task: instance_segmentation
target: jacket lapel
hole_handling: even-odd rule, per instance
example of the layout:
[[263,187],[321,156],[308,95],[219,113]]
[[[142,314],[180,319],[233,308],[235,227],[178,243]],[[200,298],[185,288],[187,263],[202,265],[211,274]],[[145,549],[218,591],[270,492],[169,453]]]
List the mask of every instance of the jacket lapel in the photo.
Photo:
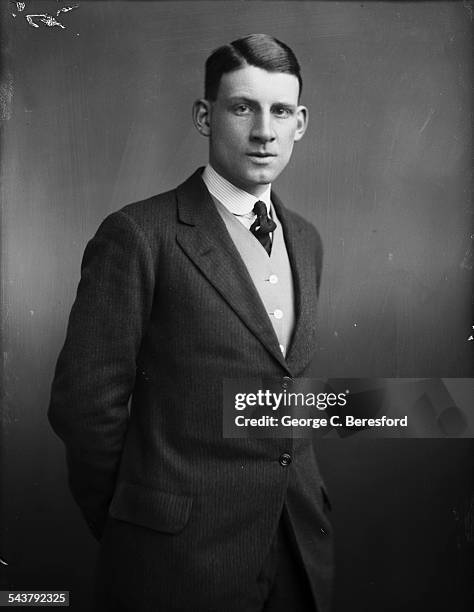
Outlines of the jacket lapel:
[[183,250],[249,329],[286,370],[291,373],[285,360],[280,351],[277,339],[267,313],[248,272],[201,178],[202,168],[200,168],[184,183],[176,189],[179,220],[177,240]]
[[272,201],[283,229],[284,236],[293,276],[295,296],[296,322],[289,350],[286,356],[286,361],[290,370],[296,375],[307,366],[315,350],[314,341],[316,310],[318,296],[316,282],[315,268],[318,264],[315,259],[315,245],[310,244],[312,237],[304,228],[303,223],[298,223],[296,218],[288,213],[276,194],[272,192]]

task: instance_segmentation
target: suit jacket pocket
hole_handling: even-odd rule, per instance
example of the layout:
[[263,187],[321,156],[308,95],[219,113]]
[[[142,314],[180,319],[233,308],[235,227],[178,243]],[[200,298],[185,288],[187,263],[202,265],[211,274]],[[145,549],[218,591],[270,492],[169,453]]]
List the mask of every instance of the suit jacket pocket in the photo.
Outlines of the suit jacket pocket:
[[184,529],[189,519],[192,503],[192,497],[179,495],[128,482],[120,482],[117,487],[108,512],[113,518],[129,522],[165,533],[175,534]]

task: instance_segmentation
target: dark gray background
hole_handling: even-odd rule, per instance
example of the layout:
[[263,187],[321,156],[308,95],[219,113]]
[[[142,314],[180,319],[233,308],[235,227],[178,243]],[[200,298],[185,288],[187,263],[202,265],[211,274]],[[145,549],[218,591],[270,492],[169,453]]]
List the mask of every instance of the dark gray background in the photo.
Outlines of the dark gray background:
[[[86,610],[96,548],[67,491],[63,449],[46,422],[49,387],[77,282],[83,248],[105,215],[127,203],[172,187],[206,161],[207,143],[191,126],[191,103],[202,94],[203,61],[213,48],[250,32],[266,31],[290,44],[302,63],[304,80],[303,102],[310,108],[310,128],[276,187],[283,201],[318,226],[326,249],[320,308],[320,343],[313,374],[319,377],[472,377],[472,334],[471,73],[472,4],[467,2],[84,2],[61,18],[67,29],[28,26],[23,16],[11,17],[12,3],[2,2],[2,131],[1,135],[3,383],[1,450],[1,553],[10,567],[0,566],[0,585],[18,588],[69,588],[73,610]],[[317,448],[333,500],[338,562],[336,611],[467,610],[472,606],[471,582],[474,509],[472,440],[321,440]],[[56,2],[30,1],[31,12],[56,11]]]

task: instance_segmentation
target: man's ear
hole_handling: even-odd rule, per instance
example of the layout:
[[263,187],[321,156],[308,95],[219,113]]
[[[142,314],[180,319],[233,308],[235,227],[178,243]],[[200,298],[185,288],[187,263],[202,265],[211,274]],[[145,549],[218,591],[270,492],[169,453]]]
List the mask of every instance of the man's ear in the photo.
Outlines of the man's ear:
[[210,134],[210,122],[211,104],[208,100],[204,99],[199,99],[194,102],[193,108],[193,121],[196,128],[201,135],[208,137]]
[[297,123],[294,140],[295,142],[300,140],[303,136],[306,130],[308,123],[309,114],[308,113],[308,109],[304,106],[298,106],[296,111],[296,115]]

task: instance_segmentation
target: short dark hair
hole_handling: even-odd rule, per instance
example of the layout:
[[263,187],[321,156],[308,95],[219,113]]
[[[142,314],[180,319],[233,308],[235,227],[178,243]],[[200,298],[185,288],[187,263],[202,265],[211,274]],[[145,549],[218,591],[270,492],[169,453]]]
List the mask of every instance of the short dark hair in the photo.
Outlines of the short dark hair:
[[206,61],[205,68],[205,99],[212,101],[216,100],[221,79],[223,74],[237,70],[247,64],[272,72],[278,72],[292,74],[298,78],[300,96],[302,89],[302,81],[300,65],[294,53],[286,44],[271,36],[264,34],[251,34],[218,48],[212,52]]

